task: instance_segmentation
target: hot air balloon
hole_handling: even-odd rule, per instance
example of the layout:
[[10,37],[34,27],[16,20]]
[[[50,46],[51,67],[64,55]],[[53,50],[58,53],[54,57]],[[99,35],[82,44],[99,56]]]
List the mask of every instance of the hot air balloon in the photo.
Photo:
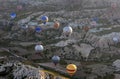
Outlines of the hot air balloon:
[[89,31],[89,27],[88,26],[84,26],[83,29],[86,33],[87,32]]
[[22,5],[18,5],[17,8],[17,10],[22,10]]
[[93,20],[91,21],[94,21],[98,22],[100,20],[96,17],[95,17],[91,19]]
[[47,21],[48,23],[48,17],[47,16],[43,16],[42,15],[41,20],[45,25]]
[[71,35],[73,31],[72,27],[68,26],[67,26],[63,28],[63,33],[67,36]]
[[66,66],[67,71],[69,74],[69,75],[73,76],[76,72],[77,70],[77,66],[74,64],[69,64],[68,66],[67,64],[67,68]]
[[117,6],[117,5],[114,1],[112,4],[111,2],[111,6],[114,10]]
[[17,14],[16,16],[16,13],[12,12],[10,15],[11,20],[12,19],[16,18]]
[[26,30],[28,27],[28,25],[21,25],[21,28]]
[[38,44],[38,45],[35,46],[35,49],[36,53],[41,53],[44,49],[43,45]]
[[60,59],[60,57],[58,56],[54,56],[52,57],[52,61],[55,65],[55,66],[59,63]]
[[120,42],[118,41],[120,40],[116,37],[113,37],[113,41],[116,43]]
[[41,32],[42,28],[41,30],[41,27],[36,27],[35,30],[37,33]]
[[57,29],[59,28],[60,24],[60,23],[56,21],[54,24],[54,28]]
[[89,24],[93,27],[96,27],[97,23],[96,21],[93,21]]

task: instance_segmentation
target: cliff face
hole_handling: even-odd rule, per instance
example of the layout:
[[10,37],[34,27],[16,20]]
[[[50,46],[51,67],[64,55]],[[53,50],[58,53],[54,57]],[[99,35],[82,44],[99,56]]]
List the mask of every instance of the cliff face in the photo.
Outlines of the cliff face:
[[3,79],[26,79],[31,78],[36,79],[34,78],[41,79],[40,73],[41,74],[39,71],[39,69],[26,65],[24,65],[21,63],[4,63],[6,64],[1,64],[0,69],[0,78]]

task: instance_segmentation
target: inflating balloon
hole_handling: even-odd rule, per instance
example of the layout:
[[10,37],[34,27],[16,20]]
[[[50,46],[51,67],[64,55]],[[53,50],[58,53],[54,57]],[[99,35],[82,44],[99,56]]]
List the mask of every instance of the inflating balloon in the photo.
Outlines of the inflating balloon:
[[66,66],[67,71],[69,74],[69,75],[73,76],[76,72],[77,70],[77,66],[74,64],[69,64],[68,66],[67,64],[67,68]]
[[52,57],[52,61],[55,65],[55,66],[59,63],[60,59],[60,57],[58,56],[54,56]]
[[11,19],[12,19],[16,18],[17,14],[16,16],[16,12],[15,14],[14,12],[10,14]]

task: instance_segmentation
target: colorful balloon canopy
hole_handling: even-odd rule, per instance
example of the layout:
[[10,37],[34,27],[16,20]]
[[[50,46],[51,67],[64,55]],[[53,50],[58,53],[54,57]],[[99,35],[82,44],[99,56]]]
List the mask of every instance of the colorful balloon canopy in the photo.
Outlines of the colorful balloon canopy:
[[54,28],[57,29],[59,28],[60,24],[60,23],[56,21],[54,24]]
[[73,34],[72,33],[73,31],[72,27],[68,26],[67,26],[63,28],[63,33],[67,35]]
[[43,45],[36,45],[35,47],[35,51],[38,52],[40,52],[44,50],[44,49]]
[[66,66],[67,71],[69,74],[69,75],[73,76],[76,72],[77,70],[77,66],[74,64],[69,64],[68,66],[67,64],[67,68]]
[[42,31],[41,27],[36,27],[35,30],[37,32],[41,32]]
[[17,16],[16,13],[12,12],[10,15],[11,19],[17,18],[15,17]]
[[55,65],[56,66],[59,62],[60,61],[60,57],[55,55],[55,56],[52,57],[52,61]]
[[43,16],[42,15],[41,20],[45,25],[47,21],[48,23],[48,17],[47,16]]

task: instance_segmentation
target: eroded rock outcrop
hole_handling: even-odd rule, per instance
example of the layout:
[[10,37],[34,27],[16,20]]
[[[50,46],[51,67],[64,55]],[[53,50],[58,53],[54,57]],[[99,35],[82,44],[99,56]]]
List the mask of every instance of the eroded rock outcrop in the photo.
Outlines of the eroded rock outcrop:
[[24,65],[21,63],[5,63],[7,64],[2,64],[0,67],[0,76],[3,76],[4,74],[4,79],[6,75],[7,77],[7,79],[21,79],[26,78],[24,79],[29,78],[31,78],[29,77],[40,79],[41,78],[40,74],[39,69],[32,67],[33,66]]

